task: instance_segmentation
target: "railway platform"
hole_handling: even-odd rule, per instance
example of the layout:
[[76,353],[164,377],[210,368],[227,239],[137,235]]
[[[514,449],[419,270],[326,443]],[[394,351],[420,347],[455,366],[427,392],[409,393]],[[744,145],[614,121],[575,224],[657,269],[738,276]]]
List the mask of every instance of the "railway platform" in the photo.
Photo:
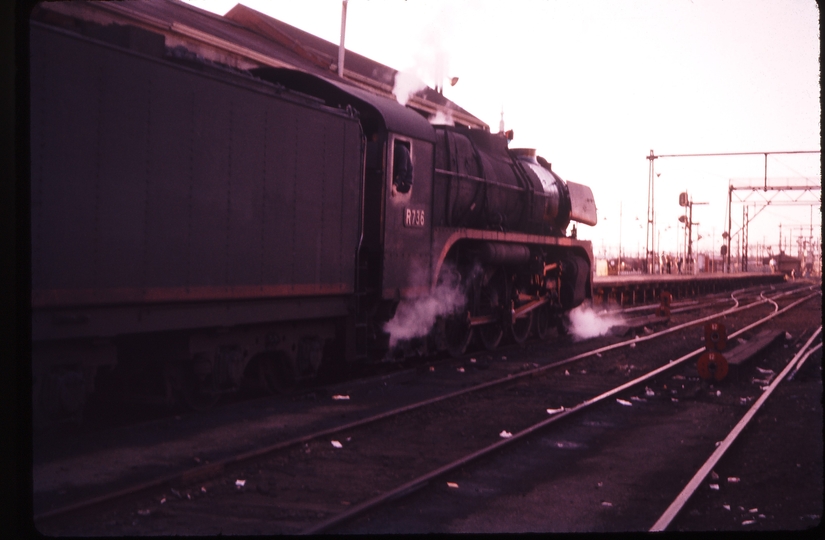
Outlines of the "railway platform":
[[697,297],[714,293],[767,284],[778,284],[784,282],[785,276],[781,273],[768,274],[764,273],[713,273],[696,275],[676,274],[639,274],[612,276],[596,276],[593,283],[593,305],[606,307],[612,305],[621,307],[648,303],[658,301],[661,292],[667,291],[676,299]]

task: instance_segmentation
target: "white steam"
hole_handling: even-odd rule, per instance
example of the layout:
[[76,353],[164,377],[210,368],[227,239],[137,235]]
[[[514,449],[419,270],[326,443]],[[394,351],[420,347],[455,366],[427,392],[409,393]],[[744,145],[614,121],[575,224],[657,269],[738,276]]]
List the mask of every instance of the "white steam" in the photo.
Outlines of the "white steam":
[[421,27],[424,31],[405,37],[415,46],[412,60],[405,69],[396,72],[393,93],[400,104],[405,105],[413,94],[429,85],[435,89],[442,87],[446,79],[451,76],[449,67],[450,51],[457,46],[455,29],[467,19],[460,7],[447,2],[432,15],[433,19]]
[[622,317],[614,315],[596,313],[591,307],[582,304],[568,313],[569,322],[566,326],[575,341],[606,335],[613,326],[620,326],[623,322]]
[[465,303],[465,294],[459,281],[455,279],[442,282],[428,295],[414,299],[401,301],[393,318],[384,325],[384,331],[390,334],[390,348],[394,347],[399,341],[422,337],[429,333],[438,317],[447,315],[463,307]]
[[421,90],[427,86],[416,74],[404,71],[398,71],[395,76],[393,94],[401,105],[406,105],[412,95]]
[[436,125],[444,125],[455,126],[454,121],[451,113],[449,110],[445,110],[439,109],[436,114],[432,116],[428,119],[431,124]]

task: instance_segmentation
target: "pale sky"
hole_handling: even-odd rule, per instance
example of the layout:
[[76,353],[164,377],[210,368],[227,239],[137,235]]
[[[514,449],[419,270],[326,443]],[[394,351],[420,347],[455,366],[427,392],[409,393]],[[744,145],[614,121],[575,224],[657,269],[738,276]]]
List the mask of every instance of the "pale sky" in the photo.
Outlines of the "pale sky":
[[[413,72],[433,87],[440,58],[444,77],[460,77],[456,87],[445,86],[444,95],[497,130],[503,106],[505,125],[516,133],[510,147],[531,147],[553,164],[553,169],[565,179],[591,186],[600,216],[597,227],[579,225],[579,237],[592,240],[595,253],[617,252],[620,236],[624,252],[631,256],[644,249],[650,150],[658,154],[820,150],[819,13],[815,0],[364,0],[348,0],[346,48],[399,70]],[[680,236],[678,194],[686,189],[695,202],[710,203],[694,207],[695,230],[704,237],[693,248],[718,252],[724,231],[729,179],[763,184],[765,158],[761,155],[736,157],[662,158],[655,161],[655,210],[662,250],[675,252]],[[784,239],[789,233],[822,236],[818,190],[802,198],[815,205],[779,206],[777,202],[803,196],[797,192],[763,194],[776,201],[752,220],[749,231],[752,254],[757,242],[778,245],[780,222]],[[336,44],[340,40],[341,0],[241,0],[243,4]],[[821,184],[820,154],[768,156],[768,183]],[[234,6],[238,0],[185,0],[193,5],[222,15]],[[743,204],[733,204],[733,233],[742,225]],[[753,192],[749,201],[765,200]],[[761,208],[750,206],[751,217]]]

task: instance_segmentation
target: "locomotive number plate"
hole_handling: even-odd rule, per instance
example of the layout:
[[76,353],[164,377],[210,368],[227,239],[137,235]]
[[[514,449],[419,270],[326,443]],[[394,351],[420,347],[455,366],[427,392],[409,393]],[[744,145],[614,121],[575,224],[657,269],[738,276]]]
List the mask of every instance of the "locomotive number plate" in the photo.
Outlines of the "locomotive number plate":
[[404,227],[425,227],[425,211],[418,209],[405,208],[404,213]]

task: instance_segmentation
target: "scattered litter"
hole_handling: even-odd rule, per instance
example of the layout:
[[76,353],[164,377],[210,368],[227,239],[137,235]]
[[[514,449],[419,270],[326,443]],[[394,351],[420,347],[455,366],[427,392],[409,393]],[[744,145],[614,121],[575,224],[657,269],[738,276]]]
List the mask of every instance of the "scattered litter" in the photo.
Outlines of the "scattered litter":
[[672,396],[671,401],[675,403],[679,401],[677,398],[673,397]]
[[653,397],[655,394],[655,393],[651,388],[647,387],[645,389],[645,395],[649,397]]
[[583,374],[587,374],[587,371],[585,370],[581,370],[580,373]]
[[738,338],[738,342],[741,344],[744,344],[748,342],[748,341],[742,338]]
[[200,489],[201,493],[207,493],[207,491],[205,487],[203,485]]
[[752,384],[757,384],[761,386],[764,385],[768,385],[770,381],[766,380],[765,380],[753,378],[752,380]]
[[746,520],[742,522],[743,527],[745,525],[751,525],[756,523],[756,521],[754,520]]
[[601,506],[606,507],[611,507],[613,506],[611,502],[606,501],[602,501],[601,504]]
[[458,367],[460,368],[457,368],[457,371],[461,373],[464,373],[465,371],[466,370],[462,367]]
[[512,433],[509,432],[505,430],[504,430],[499,434],[501,438],[510,438],[513,436]]
[[728,477],[727,480],[728,483],[738,483],[740,482],[740,478],[736,477]]
[[622,399],[618,399],[617,397],[616,401],[620,404],[624,406],[632,406],[632,403],[628,401]]
[[602,357],[602,354],[600,353],[596,353],[596,356],[600,358]]
[[712,490],[718,491],[719,489],[719,485],[717,484],[709,484],[709,488]]
[[724,506],[723,504],[723,508],[729,511],[730,511],[730,505],[725,504]]
[[348,400],[351,398],[347,395],[333,395],[332,398],[334,400]]
[[744,511],[744,507],[740,506],[737,508],[741,511]]
[[764,514],[758,514],[758,516],[756,517],[763,519],[766,517]]
[[551,415],[554,414],[564,411],[564,407],[559,407],[561,408],[553,409],[546,409],[547,413]]
[[646,335],[649,335],[653,333],[654,331],[651,329],[645,326],[644,328],[643,326],[643,330]]
[[460,486],[456,483],[450,482],[447,482],[447,486],[451,488],[457,488]]
[[711,477],[713,480],[717,480],[719,479],[719,475],[714,471],[711,471]]
[[336,440],[332,440],[331,443],[333,447],[338,448],[342,448],[342,444],[338,441]]
[[785,333],[785,338],[788,340],[792,339],[792,335],[788,332]]
[[763,375],[771,375],[776,373],[773,370],[769,369],[763,369],[759,367],[756,367],[757,371],[758,371]]
[[580,447],[581,445],[578,443],[570,441],[560,441],[555,443],[556,448],[569,449],[575,449]]
[[568,370],[565,370],[565,376],[569,376],[570,374]]
[[187,500],[192,500],[191,494],[189,493],[187,493],[186,496]]
[[477,361],[477,359],[475,358],[471,358],[470,361],[472,363],[476,363]]
[[629,399],[631,399],[631,401],[642,402],[647,402],[647,400],[643,398],[637,396],[633,396]]
[[721,441],[717,441],[716,443],[715,441],[715,447],[719,447],[720,446],[722,442]]
[[749,510],[749,513],[756,513],[758,512],[758,508],[753,508]]
[[430,366],[429,369],[430,372],[434,372],[435,371],[435,367],[434,366]]
[[603,482],[598,482],[597,485],[597,487],[601,488],[602,486],[603,488]]
[[346,440],[347,442],[351,441],[351,437],[347,437]]
[[741,397],[739,400],[740,404],[746,404],[753,400],[754,398],[751,396],[747,397]]
[[636,346],[636,344],[635,343],[631,343],[630,346],[630,348],[635,348]]
[[716,395],[717,397],[721,396],[721,391],[719,390],[716,391]]
[[677,374],[672,377],[672,379],[677,380],[685,380],[685,377],[682,375]]
[[244,486],[246,481],[241,479],[237,479],[235,483],[236,487],[240,488]]
[[161,504],[165,504],[166,500],[167,500],[165,496],[161,498],[160,503]]
[[140,509],[142,510],[138,510],[137,513],[142,516],[146,516],[150,515],[151,511],[150,509]]

